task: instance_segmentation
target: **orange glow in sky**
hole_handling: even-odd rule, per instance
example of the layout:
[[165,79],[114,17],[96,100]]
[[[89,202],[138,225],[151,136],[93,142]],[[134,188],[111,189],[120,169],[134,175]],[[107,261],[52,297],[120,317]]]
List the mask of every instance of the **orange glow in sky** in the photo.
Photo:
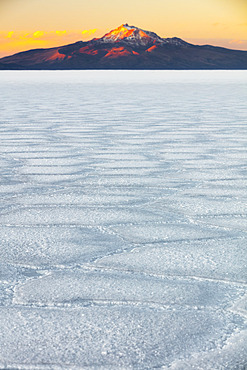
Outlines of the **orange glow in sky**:
[[92,1],[84,0],[0,0],[0,57],[18,52],[35,48],[48,48],[68,44],[81,40],[85,41],[95,37],[101,37],[106,33],[125,23],[155,32],[162,37],[179,37],[189,42],[197,44],[211,44],[236,49],[247,50],[247,0],[133,0],[96,0]]

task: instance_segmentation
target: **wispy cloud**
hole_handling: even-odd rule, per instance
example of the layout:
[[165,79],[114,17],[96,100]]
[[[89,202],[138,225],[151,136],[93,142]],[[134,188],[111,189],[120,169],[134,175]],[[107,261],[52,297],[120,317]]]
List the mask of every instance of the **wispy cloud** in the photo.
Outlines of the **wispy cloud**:
[[61,36],[65,35],[67,32],[66,30],[62,31],[55,31],[56,33],[56,35]]
[[42,31],[37,31],[33,33],[33,37],[35,38],[39,38],[43,37],[45,33]]
[[84,30],[80,33],[83,35],[88,34],[89,35],[93,34],[98,30],[96,29],[91,29],[89,30]]
[[22,40],[25,38],[41,39],[46,40],[53,38],[54,39],[59,36],[59,37],[63,36],[64,37],[71,37],[69,36],[81,38],[83,34],[83,36],[89,36],[93,34],[97,31],[96,27],[95,29],[84,30],[80,31],[80,30],[76,31],[72,30],[68,31],[66,30],[46,31],[42,31],[38,30],[34,32],[17,32],[12,31],[6,32],[0,32],[0,38],[20,40]]
[[240,45],[244,43],[244,41],[243,40],[235,39],[234,40],[230,40],[229,43],[230,44],[235,44]]

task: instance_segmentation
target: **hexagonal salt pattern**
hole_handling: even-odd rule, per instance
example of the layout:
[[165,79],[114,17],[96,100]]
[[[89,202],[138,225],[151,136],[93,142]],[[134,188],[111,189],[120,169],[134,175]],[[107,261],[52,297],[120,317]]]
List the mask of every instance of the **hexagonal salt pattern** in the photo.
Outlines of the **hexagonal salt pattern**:
[[247,75],[245,71],[26,71],[1,73],[0,164],[0,368],[7,369],[165,369],[180,370],[201,369],[205,370],[222,369],[242,370],[247,367],[246,328],[247,239],[246,230],[247,187],[246,168]]

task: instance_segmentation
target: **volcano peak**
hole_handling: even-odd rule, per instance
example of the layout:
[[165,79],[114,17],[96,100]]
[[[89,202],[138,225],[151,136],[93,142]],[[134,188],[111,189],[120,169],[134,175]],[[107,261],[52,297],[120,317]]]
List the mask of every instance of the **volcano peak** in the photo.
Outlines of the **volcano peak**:
[[102,38],[98,39],[99,42],[109,43],[116,42],[125,42],[132,44],[145,45],[150,44],[154,42],[161,44],[165,43],[165,40],[160,37],[156,34],[152,32],[146,31],[140,28],[133,26],[131,26],[127,23],[125,23],[105,34]]

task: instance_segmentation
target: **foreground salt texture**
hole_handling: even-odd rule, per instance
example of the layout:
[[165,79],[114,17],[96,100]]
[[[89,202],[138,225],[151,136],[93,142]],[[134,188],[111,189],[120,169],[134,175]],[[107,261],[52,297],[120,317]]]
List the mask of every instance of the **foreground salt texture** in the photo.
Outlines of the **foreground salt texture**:
[[1,72],[0,181],[1,202],[0,219],[0,368],[35,369],[78,369],[82,368],[123,369],[247,369],[246,285],[247,271],[247,219],[246,215],[247,193],[246,161],[247,143],[247,71],[190,72],[154,71],[84,71],[58,72]]

